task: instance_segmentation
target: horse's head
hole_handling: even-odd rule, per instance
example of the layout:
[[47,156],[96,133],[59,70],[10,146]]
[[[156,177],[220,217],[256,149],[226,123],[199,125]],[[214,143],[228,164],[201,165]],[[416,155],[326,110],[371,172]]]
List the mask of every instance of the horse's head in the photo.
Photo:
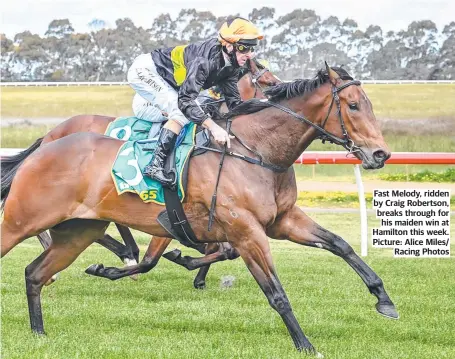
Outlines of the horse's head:
[[[373,111],[372,105],[366,94],[360,85],[360,82],[352,79],[344,69],[337,68],[336,70],[329,67],[326,62],[326,72],[325,76],[328,81],[328,86],[321,86],[321,90],[325,89],[325,105],[321,110],[323,120],[320,124],[328,133],[335,136],[343,141],[334,141],[342,145],[362,161],[363,168],[368,169],[375,169],[382,168],[385,162],[391,155],[389,148],[385,142]],[[329,137],[325,138],[329,140],[334,140]],[[324,134],[320,137],[324,138]]]
[[271,73],[269,69],[258,61],[258,60],[254,58],[248,60],[245,67],[244,71],[241,71],[239,80],[238,84],[242,99],[243,100],[247,100],[253,98],[265,98],[264,92],[262,91],[271,86],[274,86],[282,82],[281,80]]

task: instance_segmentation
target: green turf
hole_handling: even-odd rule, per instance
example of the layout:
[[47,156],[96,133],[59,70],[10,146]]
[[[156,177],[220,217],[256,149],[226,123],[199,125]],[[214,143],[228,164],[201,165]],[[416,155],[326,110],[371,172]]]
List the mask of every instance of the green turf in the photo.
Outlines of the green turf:
[[63,118],[85,113],[90,114],[100,114],[112,116],[125,116],[132,115],[131,103],[134,92],[129,86],[118,86],[106,87],[84,86],[78,87],[73,86],[69,87],[2,87],[2,96],[1,117],[24,118],[34,118],[38,117]]
[[455,101],[452,100],[455,98],[455,84],[368,84],[363,86],[367,95],[372,102],[375,116],[385,118],[404,119],[454,117],[455,113]]
[[[2,97],[1,116],[17,118],[52,117],[68,117],[83,113],[108,115],[113,116],[126,116],[131,114],[131,103],[133,95],[133,91],[130,87],[126,86],[98,87],[94,86],[66,87],[2,87]],[[399,84],[372,84],[363,86],[374,107],[376,116],[381,117],[398,119],[431,118],[455,118],[455,84],[411,84],[407,85]]]
[[[51,286],[43,289],[42,300],[47,337],[39,338],[30,334],[24,283],[24,269],[41,251],[36,239],[29,239],[2,259],[2,334],[1,338],[2,358],[63,358],[266,358],[305,358],[294,350],[292,342],[280,318],[271,308],[241,260],[216,264],[211,268],[205,292],[191,289],[194,274],[163,260],[153,272],[142,275],[136,283],[126,278],[115,282],[87,276],[82,272],[90,263],[102,262],[107,265],[120,265],[119,261],[99,245],[93,245]],[[374,311],[375,300],[349,266],[340,259],[322,250],[305,248],[286,242],[271,241],[271,247],[279,276],[291,302],[296,316],[309,339],[327,359],[388,359],[393,358],[426,359],[455,358],[455,290],[454,259],[393,259],[390,250],[371,249],[366,261],[384,280],[385,286],[398,308],[401,318],[397,321],[384,318]],[[358,214],[310,214],[318,223],[348,239],[358,251],[359,231]],[[235,275],[234,286],[229,289],[220,289],[220,278],[225,275]],[[140,236],[141,252],[149,239]],[[372,219],[370,226],[377,226],[377,221]]]

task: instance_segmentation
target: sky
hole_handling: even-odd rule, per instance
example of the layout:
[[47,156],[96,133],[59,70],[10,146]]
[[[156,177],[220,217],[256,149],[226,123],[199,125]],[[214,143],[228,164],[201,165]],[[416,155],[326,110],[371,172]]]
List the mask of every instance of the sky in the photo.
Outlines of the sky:
[[11,39],[16,34],[26,30],[43,36],[51,20],[68,18],[76,32],[85,32],[89,31],[87,24],[94,19],[101,19],[111,26],[115,26],[115,20],[128,17],[138,26],[150,28],[154,18],[163,13],[170,13],[174,20],[182,8],[194,8],[199,11],[210,11],[217,16],[223,16],[238,13],[246,17],[252,9],[266,6],[275,8],[277,16],[283,15],[295,9],[311,9],[324,19],[331,15],[337,16],[341,21],[346,18],[350,18],[356,21],[362,31],[371,24],[380,26],[384,31],[405,29],[412,21],[428,19],[436,23],[440,31],[444,26],[455,20],[455,1],[435,0],[321,0],[302,0],[298,1],[280,0],[259,1],[235,0],[119,0],[19,0],[17,1],[3,1],[0,9],[1,15],[0,32],[4,33]]

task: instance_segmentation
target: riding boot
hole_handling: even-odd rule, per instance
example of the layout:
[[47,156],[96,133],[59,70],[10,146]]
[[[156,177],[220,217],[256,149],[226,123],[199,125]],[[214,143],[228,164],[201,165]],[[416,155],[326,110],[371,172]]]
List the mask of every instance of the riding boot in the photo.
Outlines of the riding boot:
[[164,168],[165,162],[167,157],[171,152],[175,145],[178,135],[166,128],[162,128],[159,137],[156,149],[154,155],[153,159],[145,168],[143,174],[165,185],[171,185],[174,179],[167,177]]

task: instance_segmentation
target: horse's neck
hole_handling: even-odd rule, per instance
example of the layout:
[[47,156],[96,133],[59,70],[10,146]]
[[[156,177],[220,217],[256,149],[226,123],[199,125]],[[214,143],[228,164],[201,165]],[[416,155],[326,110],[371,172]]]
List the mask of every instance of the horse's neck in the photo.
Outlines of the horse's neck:
[[[315,130],[310,126],[301,122],[294,117],[276,108],[272,107],[256,113],[239,118],[234,121],[232,127],[233,132],[237,135],[247,144],[260,153],[266,162],[285,167],[290,167],[300,155],[311,143],[315,138],[317,134]],[[309,119],[320,120],[315,117],[320,104],[309,99],[295,98],[281,103],[290,109],[303,115]],[[301,108],[306,109],[302,114]]]

